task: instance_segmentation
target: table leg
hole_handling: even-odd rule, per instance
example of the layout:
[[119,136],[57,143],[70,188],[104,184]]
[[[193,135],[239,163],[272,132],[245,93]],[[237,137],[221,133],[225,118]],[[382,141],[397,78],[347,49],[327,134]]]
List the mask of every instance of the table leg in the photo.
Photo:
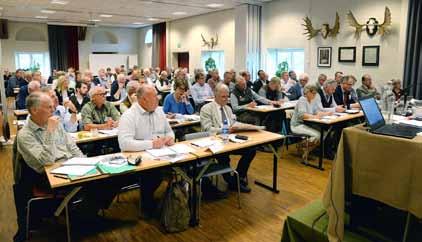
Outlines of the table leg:
[[196,159],[193,163],[192,178],[193,176],[192,183],[192,193],[191,202],[192,210],[191,219],[190,223],[192,227],[198,226],[199,224],[199,218],[197,217],[198,205],[198,193],[197,189],[198,183],[196,178],[197,176],[197,161]]
[[273,182],[272,187],[263,183],[259,181],[255,181],[255,184],[271,191],[274,193],[279,193],[279,191],[277,188],[278,169],[278,161],[280,157],[279,156],[277,152],[277,150],[273,145],[269,145],[273,153]]
[[320,128],[320,135],[321,133],[320,139],[320,143],[321,151],[319,157],[318,169],[323,170],[323,159],[325,150],[324,139],[324,129],[322,125]]

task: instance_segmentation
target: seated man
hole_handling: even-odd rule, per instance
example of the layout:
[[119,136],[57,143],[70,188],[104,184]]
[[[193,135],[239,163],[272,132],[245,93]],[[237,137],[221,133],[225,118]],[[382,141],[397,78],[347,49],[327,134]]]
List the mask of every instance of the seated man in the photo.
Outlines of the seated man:
[[192,114],[194,113],[194,109],[189,101],[187,94],[188,88],[187,82],[181,79],[176,79],[174,85],[174,91],[172,94],[168,94],[165,99],[164,102],[163,109],[164,113],[169,114],[169,115],[178,113],[179,114]]
[[298,100],[304,94],[303,91],[305,86],[308,82],[309,81],[309,77],[308,74],[304,73],[299,76],[299,81],[293,86],[288,90],[288,94],[287,95],[290,101],[291,100]]
[[[229,126],[233,124],[235,119],[231,109],[227,104],[229,99],[229,88],[224,84],[218,84],[216,87],[216,95],[214,101],[205,105],[201,110],[200,114],[201,118],[201,126],[203,131],[209,131],[219,133],[221,133],[224,121],[227,120]],[[242,156],[238,163],[237,169],[240,179],[240,190],[247,193],[252,190],[248,187],[247,178],[247,174],[250,164],[254,158],[256,153],[255,149],[248,149],[233,153]],[[230,190],[236,190],[237,188],[236,178],[226,173],[223,177],[228,184]],[[230,158],[228,154],[217,156],[218,163],[225,165],[230,166]]]
[[372,97],[377,98],[375,99],[380,99],[381,97],[380,93],[377,90],[373,85],[371,76],[368,74],[366,74],[362,76],[362,86],[357,89],[356,92],[359,99],[361,98]]
[[239,74],[241,76],[245,79],[247,86],[247,87],[252,89],[253,85],[253,82],[251,80],[251,73],[250,75],[249,71],[240,71]]
[[320,74],[318,77],[318,79],[316,83],[317,88],[320,89],[324,86],[323,85],[327,79],[327,76],[324,74]]
[[338,112],[344,112],[345,108],[341,105],[337,105],[337,104],[333,95],[335,91],[337,86],[337,82],[336,81],[331,79],[332,80],[325,81],[322,88],[323,89],[319,88],[318,91],[320,98],[322,107],[325,111]]
[[24,76],[24,71],[21,69],[17,69],[14,76],[10,77],[7,82],[6,96],[7,97],[15,97],[14,88],[22,87],[20,85],[21,83],[25,83]]
[[253,87],[251,88],[255,91],[253,92],[260,93],[258,92],[262,89],[261,88],[268,84],[269,81],[268,81],[266,73],[262,70],[259,70],[258,73],[258,79],[253,83]]
[[76,85],[76,90],[75,95],[71,96],[70,99],[70,100],[76,108],[78,113],[80,113],[82,109],[85,104],[89,103],[90,100],[87,94],[88,94],[88,86],[86,83],[82,82],[77,82]]
[[298,80],[297,79],[297,75],[295,71],[292,70],[288,72],[289,78],[294,81],[297,82]]
[[102,68],[98,71],[98,75],[93,81],[96,86],[100,85],[107,89],[110,88],[110,84],[109,84],[105,70]]
[[235,86],[235,84],[233,80],[234,80],[232,72],[228,71],[225,72],[223,78],[224,76],[223,83],[227,86],[228,86],[230,93],[234,90]]
[[81,111],[82,118],[82,122],[84,126],[84,130],[88,131],[92,129],[110,129],[118,127],[118,122],[120,118],[120,113],[110,102],[106,101],[106,92],[103,86],[97,86],[90,90],[91,101],[84,106]]
[[126,85],[127,97],[120,103],[119,107],[120,111],[122,114],[130,108],[135,101],[136,103],[137,98],[136,97],[136,92],[137,90],[140,86],[139,82],[135,81],[131,81]]
[[117,76],[117,80],[114,81],[111,86],[111,90],[110,93],[112,101],[123,101],[126,97],[127,95],[126,86],[128,82],[124,74],[120,74]]
[[[122,152],[127,151],[142,151],[150,149],[156,149],[161,148],[166,145],[174,145],[174,134],[168,122],[164,113],[161,108],[157,108],[158,104],[157,92],[154,86],[147,84],[143,84],[137,91],[137,102],[133,103],[132,107],[123,114],[118,129],[118,139],[120,148]],[[141,185],[142,195],[141,197],[142,211],[145,217],[150,217],[157,207],[157,203],[153,200],[153,193],[161,183],[161,178],[162,172],[155,170],[149,170],[141,174]]]
[[292,79],[290,79],[289,74],[289,72],[285,71],[281,73],[281,87],[284,92],[288,92],[289,89],[296,84],[296,81]]
[[205,99],[209,99],[214,97],[214,94],[208,83],[205,83],[205,77],[204,73],[200,72],[195,75],[195,79],[196,83],[192,86],[191,93],[193,99],[196,107],[196,110],[200,110],[200,109],[205,103]]
[[354,83],[356,82],[356,78],[351,75],[347,75],[342,77],[341,81],[341,85],[337,86],[337,87],[334,94],[334,98],[337,105],[343,105],[344,108],[349,109],[354,108],[358,108],[360,107],[359,103],[357,103],[358,100],[357,95],[354,89],[353,88]]
[[17,109],[26,109],[25,102],[26,102],[26,98],[29,94],[40,90],[41,88],[40,82],[36,81],[32,81],[26,85],[22,86],[18,94],[16,103],[17,105]]
[[267,99],[256,94],[252,89],[247,87],[246,80],[241,76],[236,77],[236,85],[230,96],[230,102],[232,106],[233,110],[237,117],[239,121],[251,124],[258,125],[260,124],[260,117],[247,112],[247,107],[253,108],[257,106],[257,102],[263,104],[272,104],[278,102],[271,101]]

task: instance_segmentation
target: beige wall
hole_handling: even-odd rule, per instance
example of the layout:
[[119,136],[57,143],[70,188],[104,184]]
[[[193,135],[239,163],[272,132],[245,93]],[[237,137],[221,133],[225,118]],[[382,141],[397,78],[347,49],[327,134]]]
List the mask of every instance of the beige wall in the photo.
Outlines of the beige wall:
[[150,26],[147,27],[139,28],[139,33],[138,31],[139,37],[139,56],[139,66],[144,67],[150,67],[152,64],[152,43],[150,44],[145,44],[145,37],[148,30],[152,30],[152,27]]
[[[305,71],[310,74],[312,80],[316,80],[319,73],[324,73],[331,77],[339,70],[355,75],[360,79],[361,75],[365,73],[370,73],[379,86],[384,81],[393,78],[402,78],[404,62],[403,61],[406,30],[407,0],[374,0],[370,1],[360,0],[286,0],[282,1],[273,1],[263,6],[263,25],[262,39],[263,63],[265,69],[265,64],[268,48],[305,48]],[[346,14],[350,9],[357,19],[362,22],[370,17],[375,17],[382,23],[384,19],[384,9],[386,5],[391,9],[393,23],[391,33],[383,37],[377,36],[370,38],[364,31],[358,41],[354,37],[354,28],[350,27],[346,20]],[[304,31],[302,19],[307,15],[311,18],[315,28],[326,22],[333,26],[337,10],[340,16],[340,32],[336,39],[329,38],[325,39],[319,36],[309,40],[303,35]],[[362,47],[366,45],[380,45],[380,67],[362,67]],[[332,68],[317,68],[317,49],[320,45],[332,47]],[[338,47],[355,46],[357,50],[356,63],[345,64],[338,62]]]

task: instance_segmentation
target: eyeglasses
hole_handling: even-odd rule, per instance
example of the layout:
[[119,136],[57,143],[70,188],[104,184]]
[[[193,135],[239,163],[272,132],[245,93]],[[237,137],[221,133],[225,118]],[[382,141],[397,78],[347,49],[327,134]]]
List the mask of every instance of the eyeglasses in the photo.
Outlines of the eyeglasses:
[[102,97],[106,96],[106,93],[105,92],[103,93],[98,93],[94,95],[97,95]]

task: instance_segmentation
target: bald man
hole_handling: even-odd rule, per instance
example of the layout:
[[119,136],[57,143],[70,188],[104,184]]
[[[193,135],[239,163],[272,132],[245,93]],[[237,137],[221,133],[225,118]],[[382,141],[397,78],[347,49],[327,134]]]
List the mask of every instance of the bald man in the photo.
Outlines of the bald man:
[[28,96],[33,92],[39,91],[41,87],[41,85],[39,81],[32,81],[28,83],[28,84],[21,87],[17,98],[17,108],[20,109],[25,109],[26,107],[25,103],[27,95]]

